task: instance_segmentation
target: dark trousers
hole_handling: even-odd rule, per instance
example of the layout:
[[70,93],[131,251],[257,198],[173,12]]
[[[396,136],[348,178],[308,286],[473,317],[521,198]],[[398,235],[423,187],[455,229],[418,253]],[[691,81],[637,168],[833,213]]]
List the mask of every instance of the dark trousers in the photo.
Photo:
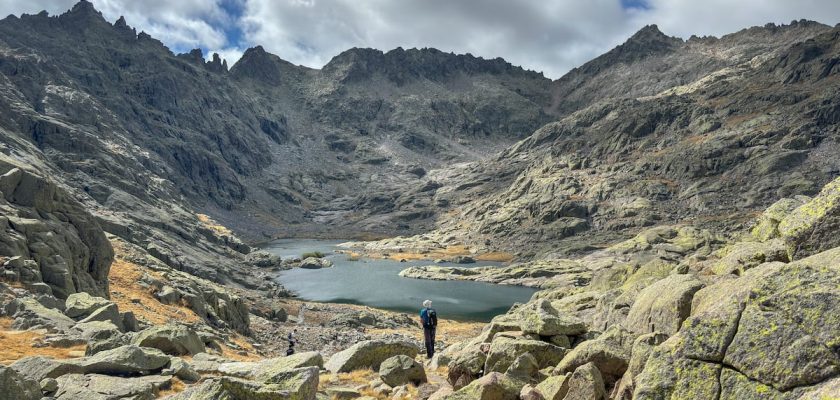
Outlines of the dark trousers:
[[434,354],[435,350],[435,339],[436,327],[424,327],[424,336],[426,352],[428,358],[432,358]]

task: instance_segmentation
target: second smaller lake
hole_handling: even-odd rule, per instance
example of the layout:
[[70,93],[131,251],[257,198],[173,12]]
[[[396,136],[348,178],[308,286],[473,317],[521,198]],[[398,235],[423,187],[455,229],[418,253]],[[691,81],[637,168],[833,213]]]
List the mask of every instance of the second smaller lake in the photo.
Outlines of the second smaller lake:
[[[536,290],[530,288],[461,281],[434,281],[399,277],[399,272],[411,266],[431,265],[431,261],[419,261],[401,262],[390,260],[363,258],[357,261],[350,261],[346,255],[337,253],[339,241],[299,239],[277,240],[263,249],[285,258],[298,257],[305,252],[318,251],[328,254],[327,258],[335,264],[332,268],[320,269],[294,269],[281,272],[278,277],[279,282],[305,300],[366,305],[372,307],[404,312],[418,312],[424,299],[431,299],[441,318],[461,320],[488,321],[494,316],[506,312],[514,302],[527,302]],[[462,267],[501,266],[497,263],[484,262],[457,266]]]

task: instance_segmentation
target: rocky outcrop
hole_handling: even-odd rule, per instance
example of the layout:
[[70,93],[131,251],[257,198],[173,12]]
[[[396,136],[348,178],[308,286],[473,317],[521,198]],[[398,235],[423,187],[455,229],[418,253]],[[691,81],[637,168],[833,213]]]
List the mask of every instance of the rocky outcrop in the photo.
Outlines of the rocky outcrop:
[[411,383],[412,384],[418,385],[427,381],[426,374],[422,364],[407,356],[403,355],[399,355],[389,358],[380,364],[379,371],[379,375],[383,382],[393,387],[395,387]]
[[347,349],[333,355],[324,366],[328,370],[334,373],[345,372],[349,372],[354,370],[367,368],[378,369],[384,361],[394,356],[403,355],[413,358],[418,354],[419,350],[417,346],[411,343],[405,342],[392,342],[377,340],[372,340],[359,343]]
[[[840,360],[829,350],[834,322],[832,308],[837,306],[837,297],[829,287],[837,284],[838,275],[833,254],[819,254],[791,264],[769,263],[749,271],[738,279],[724,281],[701,290],[697,295],[695,311],[675,337],[654,349],[638,379],[634,397],[644,399],[665,396],[701,397],[722,390],[732,393],[767,393],[780,396],[782,391],[808,392],[815,385],[840,374]],[[745,398],[760,398],[753,394]]]
[[788,256],[792,259],[797,259],[829,249],[840,246],[840,242],[834,234],[840,226],[840,178],[825,186],[817,196],[792,210],[778,223],[778,234],[787,244]]
[[42,396],[41,389],[38,382],[24,377],[19,374],[12,368],[4,366],[0,366],[0,391],[6,398],[24,400],[39,400]]
[[139,346],[158,349],[169,355],[193,355],[204,352],[205,348],[204,342],[201,339],[195,332],[186,326],[170,324],[161,326],[152,327],[137,334],[131,342]]
[[76,292],[85,292],[104,297],[109,297],[107,276],[113,256],[113,251],[100,226],[84,208],[63,189],[41,175],[18,164],[3,154],[0,158],[0,226],[6,233],[0,240],[0,257],[5,256],[4,268],[8,272],[6,276],[30,286],[42,282],[49,285],[49,293],[63,299]]

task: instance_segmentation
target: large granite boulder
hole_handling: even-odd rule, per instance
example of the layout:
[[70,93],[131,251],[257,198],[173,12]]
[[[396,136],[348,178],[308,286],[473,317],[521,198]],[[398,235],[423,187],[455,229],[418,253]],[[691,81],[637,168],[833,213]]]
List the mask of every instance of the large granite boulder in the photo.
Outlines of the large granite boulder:
[[57,400],[94,400],[119,400],[123,399],[148,400],[155,399],[162,388],[170,385],[170,377],[156,375],[137,377],[118,377],[95,374],[69,374],[57,378],[58,389],[53,396]]
[[544,400],[563,400],[569,391],[569,380],[571,374],[557,375],[550,376],[535,386],[537,392],[541,395]]
[[130,345],[126,345],[112,350],[103,351],[92,356],[78,361],[85,373],[94,373],[108,375],[121,375],[144,374],[159,371],[168,366],[170,362],[170,357],[157,349],[147,348]]
[[444,397],[445,400],[518,400],[520,391],[524,384],[513,379],[501,373],[495,372],[491,372],[486,375],[472,382],[468,385]]
[[667,277],[643,289],[638,296],[630,309],[627,317],[624,322],[624,326],[638,334],[643,334],[657,331],[672,335],[678,331],[682,323],[689,315],[691,311],[691,304],[694,294],[705,285],[695,277],[687,274],[675,274]]
[[608,396],[605,389],[605,384],[598,368],[593,363],[589,363],[577,368],[569,377],[568,390],[567,394],[564,400],[607,400]]
[[65,302],[65,315],[71,318],[80,319],[87,317],[99,309],[113,303],[106,299],[101,297],[92,296],[88,293],[83,292],[79,293],[75,293],[68,296]]
[[24,257],[35,262],[30,264],[22,263],[20,267],[37,266],[35,270],[17,271],[19,277],[27,274],[37,278],[48,285],[52,294],[63,299],[73,293],[84,292],[103,297],[108,297],[108,274],[113,257],[113,250],[103,231],[92,215],[86,211],[82,205],[64,190],[39,174],[22,167],[12,158],[2,154],[0,161],[0,227],[5,234],[0,236],[0,256],[13,257]]
[[733,245],[728,250],[727,254],[713,266],[712,271],[717,275],[732,274],[741,275],[745,271],[755,267],[766,262],[789,262],[786,245],[779,238],[765,242],[740,242]]
[[[681,331],[654,349],[637,380],[634,395],[636,399],[683,398],[704,398],[722,393],[723,377],[727,377],[725,390],[745,396],[740,399],[781,398],[783,392],[816,390],[830,379],[840,375],[840,357],[835,350],[837,343],[837,327],[840,323],[840,250],[836,249],[789,264],[768,263],[748,271],[741,278],[724,280],[699,291],[695,297],[692,316],[685,322]],[[750,389],[760,389],[746,396]]]
[[36,299],[31,297],[26,297],[22,298],[16,298],[5,305],[4,310],[5,315],[11,316],[14,320],[12,328],[20,330],[35,329],[45,329],[50,332],[65,332],[70,330],[76,322],[62,313],[58,309],[46,307]]
[[204,343],[194,330],[182,325],[168,324],[149,328],[136,334],[131,343],[140,346],[158,349],[169,355],[193,355],[204,352],[205,348]]
[[42,398],[41,388],[38,381],[29,379],[21,375],[12,368],[6,366],[0,365],[0,396],[7,399],[24,400],[38,400]]
[[619,382],[615,386],[611,397],[616,400],[632,400],[637,378],[639,374],[643,371],[649,356],[655,347],[664,342],[668,337],[664,334],[657,332],[652,333],[639,336],[633,343],[631,353],[631,357],[626,371]]
[[840,228],[840,177],[826,185],[817,196],[796,208],[783,218],[778,226],[779,235],[786,243],[790,260],[800,259],[819,252],[840,246],[840,237],[836,234]]
[[524,353],[529,353],[534,356],[540,369],[556,365],[566,355],[567,350],[551,344],[538,340],[519,338],[515,338],[504,336],[497,336],[491,345],[486,361],[484,369],[485,373],[492,372],[505,372],[518,357]]
[[583,334],[587,331],[586,324],[574,315],[566,313],[562,313],[553,307],[549,300],[541,299],[522,306],[517,312],[520,326],[523,332],[536,334],[542,336],[566,335],[566,336]]
[[407,356],[403,355],[399,355],[386,359],[380,366],[379,371],[379,375],[382,381],[392,387],[395,387],[411,383],[417,385],[427,381],[426,374],[422,364]]
[[805,196],[798,196],[794,198],[783,198],[767,208],[757,220],[751,232],[752,236],[759,241],[767,241],[782,236],[779,232],[778,227],[782,220],[789,215],[798,207],[811,199]]
[[557,366],[557,370],[561,373],[574,372],[578,367],[591,363],[598,369],[608,385],[620,379],[627,369],[631,356],[632,345],[636,335],[617,325],[612,327],[594,339],[582,342],[568,353]]
[[394,356],[403,355],[413,358],[418,354],[418,347],[410,342],[398,341],[371,340],[358,343],[345,350],[333,355],[325,365],[326,369],[334,373],[345,372],[349,372],[354,370],[367,368],[378,369],[383,361]]

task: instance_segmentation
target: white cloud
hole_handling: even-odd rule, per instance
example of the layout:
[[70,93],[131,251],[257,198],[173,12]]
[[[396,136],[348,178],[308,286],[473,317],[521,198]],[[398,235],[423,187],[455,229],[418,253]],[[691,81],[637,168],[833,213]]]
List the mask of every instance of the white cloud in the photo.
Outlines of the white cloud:
[[[176,51],[184,51],[196,47],[215,49],[232,65],[247,46],[263,45],[267,50],[293,63],[319,68],[340,52],[352,47],[372,47],[386,51],[398,47],[433,47],[446,51],[469,53],[487,58],[502,57],[516,65],[543,72],[548,76],[554,78],[621,43],[645,24],[656,23],[667,34],[686,38],[692,35],[721,35],[768,22],[785,23],[801,18],[812,19],[832,25],[840,21],[840,0],[702,0],[647,0],[648,9],[623,10],[619,0],[337,0],[91,0],[110,22],[124,14],[129,24],[154,36]],[[0,0],[0,14],[38,13],[43,8],[54,15],[69,9],[77,0]],[[227,15],[221,1],[232,1],[244,6],[243,16]],[[224,35],[234,27],[243,30],[243,38],[229,38]]]

